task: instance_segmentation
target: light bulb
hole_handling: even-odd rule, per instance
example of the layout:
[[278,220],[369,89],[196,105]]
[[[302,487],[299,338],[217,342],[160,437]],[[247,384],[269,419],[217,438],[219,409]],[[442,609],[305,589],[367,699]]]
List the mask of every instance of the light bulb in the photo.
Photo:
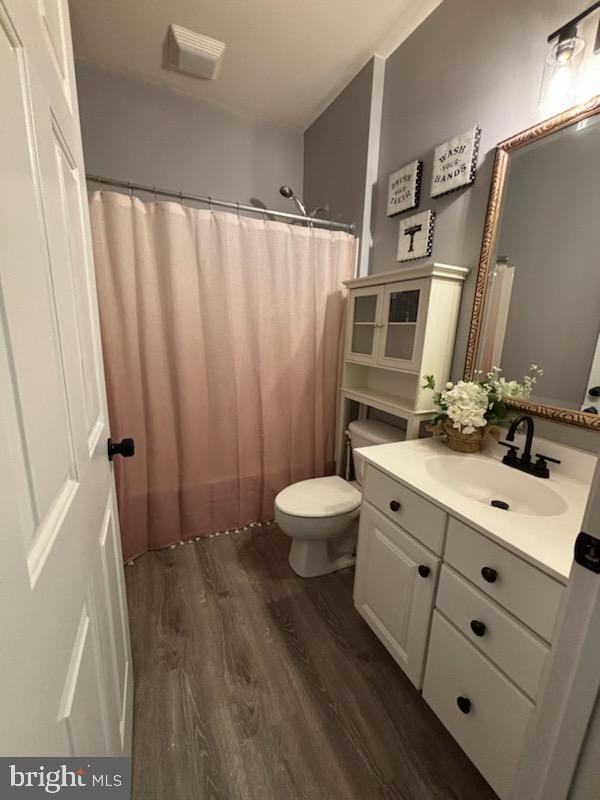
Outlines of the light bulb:
[[585,40],[578,35],[578,31],[576,25],[568,25],[556,37],[548,52],[545,62],[540,95],[540,106],[546,115],[553,115],[573,104],[576,99],[577,79],[585,47]]
[[547,59],[548,63],[558,65],[565,65],[576,55],[582,51],[585,45],[584,39],[579,36],[577,26],[573,24],[567,24],[557,35],[557,41],[551,48]]
[[566,65],[572,58],[581,52],[585,44],[584,40],[578,36],[572,36],[568,38],[560,39],[550,50],[548,57],[548,62],[561,66]]

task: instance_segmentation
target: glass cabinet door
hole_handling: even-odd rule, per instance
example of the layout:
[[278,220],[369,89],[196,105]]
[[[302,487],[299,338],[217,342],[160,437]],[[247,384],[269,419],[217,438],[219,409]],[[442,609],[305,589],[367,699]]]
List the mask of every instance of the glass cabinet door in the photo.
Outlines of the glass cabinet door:
[[403,362],[404,366],[413,366],[418,358],[421,304],[423,299],[422,285],[417,281],[408,281],[400,285],[396,284],[387,287],[384,300],[384,318],[385,330],[382,350],[379,355],[383,362]]
[[358,289],[353,291],[350,311],[351,323],[349,353],[354,356],[360,361],[366,361],[374,359],[376,352],[378,325],[378,314],[381,295],[381,289]]

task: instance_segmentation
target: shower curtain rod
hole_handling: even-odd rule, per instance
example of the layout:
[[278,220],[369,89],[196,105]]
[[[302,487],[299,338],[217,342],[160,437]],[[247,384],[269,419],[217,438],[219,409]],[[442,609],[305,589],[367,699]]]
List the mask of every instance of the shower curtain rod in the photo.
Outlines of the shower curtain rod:
[[202,203],[214,206],[280,218],[286,220],[303,222],[311,226],[338,230],[353,234],[355,229],[354,223],[350,224],[317,218],[307,217],[297,214],[245,205],[240,203],[216,199],[211,197],[188,194],[132,182],[128,182],[97,175],[87,174],[86,179],[91,182],[95,182],[101,187],[105,185],[129,190],[130,192],[139,191],[171,198],[181,201],[185,200]]

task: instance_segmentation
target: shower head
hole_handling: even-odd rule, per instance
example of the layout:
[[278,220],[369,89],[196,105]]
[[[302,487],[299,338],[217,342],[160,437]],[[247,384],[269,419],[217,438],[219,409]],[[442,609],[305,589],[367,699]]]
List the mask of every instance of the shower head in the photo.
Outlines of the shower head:
[[282,196],[288,199],[292,198],[300,212],[304,216],[308,216],[305,206],[295,194],[293,190],[290,186],[282,185],[284,186],[280,186],[279,191]]

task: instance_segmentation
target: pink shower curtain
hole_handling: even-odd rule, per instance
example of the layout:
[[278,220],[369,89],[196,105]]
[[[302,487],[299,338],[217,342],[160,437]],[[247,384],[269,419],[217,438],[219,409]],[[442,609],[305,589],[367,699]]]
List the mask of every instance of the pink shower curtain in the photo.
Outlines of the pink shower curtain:
[[272,519],[274,494],[290,483],[333,471],[338,356],[343,310],[342,282],[353,274],[356,239],[346,234],[185,207],[171,202],[144,203],[134,197],[106,191],[89,195],[112,438],[133,437],[137,448],[134,459],[114,459],[125,559],[187,539]]

